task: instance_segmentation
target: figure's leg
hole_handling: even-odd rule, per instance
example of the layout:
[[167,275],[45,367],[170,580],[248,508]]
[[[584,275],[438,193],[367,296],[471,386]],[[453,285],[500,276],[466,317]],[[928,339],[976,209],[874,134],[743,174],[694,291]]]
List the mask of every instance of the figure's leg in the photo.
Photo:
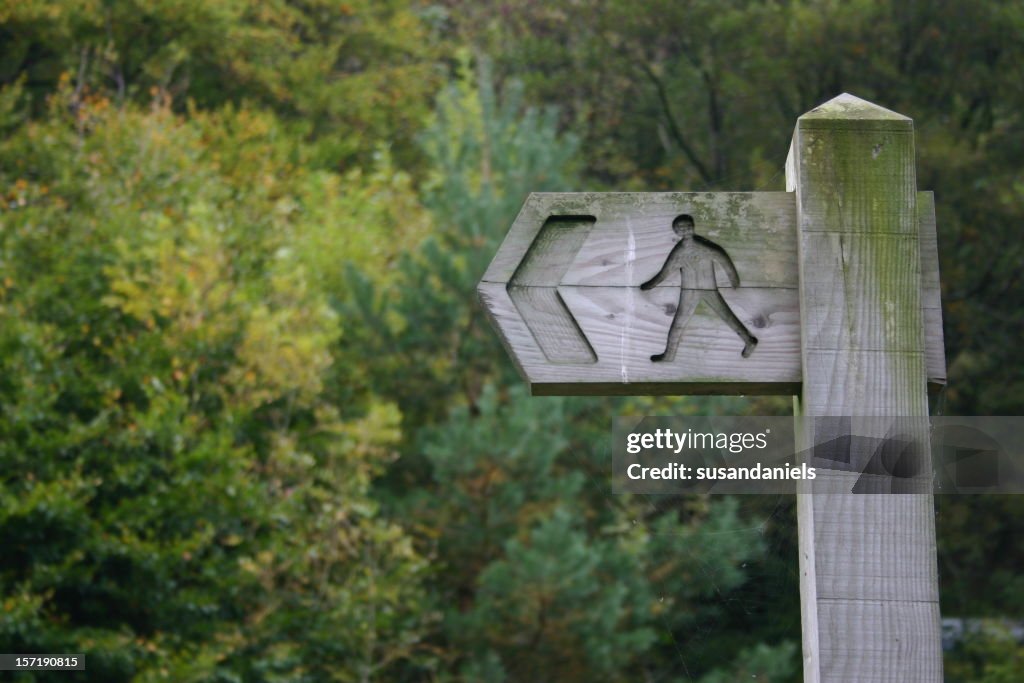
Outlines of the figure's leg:
[[740,337],[744,341],[745,345],[741,353],[742,357],[748,357],[752,352],[758,341],[747,329],[734,313],[722,296],[718,290],[705,291],[703,298],[708,304]]
[[664,352],[650,356],[653,362],[667,361],[671,362],[674,358],[684,328],[691,317],[701,297],[697,291],[681,288],[678,303],[670,328]]

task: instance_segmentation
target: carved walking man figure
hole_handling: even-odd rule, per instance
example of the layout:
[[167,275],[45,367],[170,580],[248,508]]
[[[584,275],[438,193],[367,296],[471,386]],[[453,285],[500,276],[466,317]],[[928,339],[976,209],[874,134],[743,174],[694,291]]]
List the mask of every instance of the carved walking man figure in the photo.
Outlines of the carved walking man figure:
[[681,276],[680,290],[678,304],[673,318],[664,352],[651,356],[651,361],[673,361],[684,328],[702,299],[738,334],[745,344],[741,355],[748,358],[758,341],[747,329],[731,309],[718,290],[715,274],[715,264],[725,272],[732,287],[739,287],[739,278],[735,266],[723,249],[709,240],[695,234],[693,217],[684,214],[675,218],[672,225],[673,229],[681,238],[672,249],[660,271],[653,277],[641,285],[641,290],[650,290],[678,270]]

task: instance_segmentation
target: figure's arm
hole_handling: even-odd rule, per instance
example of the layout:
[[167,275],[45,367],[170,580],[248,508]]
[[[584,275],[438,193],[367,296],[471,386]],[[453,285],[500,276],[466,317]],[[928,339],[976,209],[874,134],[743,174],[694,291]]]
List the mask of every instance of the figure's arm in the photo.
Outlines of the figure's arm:
[[732,288],[738,287],[740,283],[738,273],[733,263],[728,255],[723,252],[716,252],[714,260],[722,267],[726,274]]
[[672,271],[678,245],[678,243],[672,250],[667,258],[660,271],[649,280],[640,285],[641,290],[649,290],[661,283]]

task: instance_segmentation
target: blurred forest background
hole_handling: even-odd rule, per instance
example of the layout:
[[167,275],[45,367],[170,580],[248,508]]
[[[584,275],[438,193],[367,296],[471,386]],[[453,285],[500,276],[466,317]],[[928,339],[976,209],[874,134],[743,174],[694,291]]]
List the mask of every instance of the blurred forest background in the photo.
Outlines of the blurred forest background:
[[[920,188],[936,191],[949,378],[935,408],[950,414],[1024,414],[1024,239],[1024,2],[959,0],[595,0],[591,2],[354,0],[2,0],[0,18],[0,652],[87,652],[87,673],[25,675],[24,680],[283,682],[326,681],[798,681],[801,673],[794,499],[787,497],[651,497],[610,495],[610,417],[622,414],[789,414],[789,399],[567,399],[530,397],[475,303],[475,285],[529,190],[779,190],[795,117],[845,90],[916,119]],[[1024,497],[949,497],[936,500],[943,616],[992,619],[946,652],[948,681],[1024,681],[1024,651],[998,619],[1024,617]]]

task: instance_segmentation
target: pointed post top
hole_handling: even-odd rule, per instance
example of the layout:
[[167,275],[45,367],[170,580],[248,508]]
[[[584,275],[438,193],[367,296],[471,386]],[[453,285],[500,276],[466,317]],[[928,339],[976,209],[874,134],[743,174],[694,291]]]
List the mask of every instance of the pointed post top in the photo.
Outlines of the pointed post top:
[[802,129],[817,129],[821,128],[838,129],[913,130],[913,119],[848,93],[844,93],[799,116],[798,127]]

